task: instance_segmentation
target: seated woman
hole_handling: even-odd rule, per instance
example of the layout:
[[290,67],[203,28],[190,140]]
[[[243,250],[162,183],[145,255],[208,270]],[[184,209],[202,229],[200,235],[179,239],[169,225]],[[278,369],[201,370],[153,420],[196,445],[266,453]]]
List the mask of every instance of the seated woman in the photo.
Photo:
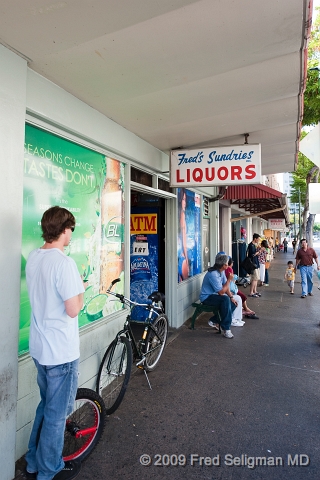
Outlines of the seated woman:
[[[230,283],[233,279],[232,273],[227,281],[227,279],[224,272],[228,266],[228,256],[224,254],[218,254],[216,257],[214,266],[210,268],[204,277],[201,289],[200,300],[203,304],[208,305],[218,306],[221,316],[221,327],[223,334],[226,338],[234,338],[230,328],[232,321],[232,312],[238,308],[238,310],[242,311],[242,302],[240,297],[235,298],[235,296],[229,290]],[[209,320],[212,324],[215,320],[214,316]]]
[[[247,296],[237,288],[233,281],[230,284],[230,292],[240,296],[240,297],[242,301],[242,307],[243,309],[242,314],[248,318],[255,319],[259,319],[259,318],[255,313],[255,312],[248,307],[247,302]],[[228,267],[225,271],[226,278],[228,279],[230,275],[230,274],[234,275],[233,268],[233,260],[230,256],[228,262]],[[233,290],[233,284],[236,289],[237,290]]]

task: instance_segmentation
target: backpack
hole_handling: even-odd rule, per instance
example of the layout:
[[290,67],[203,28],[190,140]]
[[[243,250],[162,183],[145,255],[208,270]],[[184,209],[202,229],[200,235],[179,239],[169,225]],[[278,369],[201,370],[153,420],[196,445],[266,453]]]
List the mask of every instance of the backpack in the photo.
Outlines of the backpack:
[[240,266],[249,274],[252,274],[254,270],[258,268],[252,261],[248,256],[241,262]]

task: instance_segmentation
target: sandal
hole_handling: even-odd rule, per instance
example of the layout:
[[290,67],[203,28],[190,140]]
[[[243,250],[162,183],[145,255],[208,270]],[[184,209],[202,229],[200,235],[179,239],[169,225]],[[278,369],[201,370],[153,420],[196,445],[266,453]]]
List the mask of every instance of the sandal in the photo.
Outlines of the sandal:
[[253,319],[259,319],[259,317],[257,315],[253,314],[248,314],[244,315],[246,318]]

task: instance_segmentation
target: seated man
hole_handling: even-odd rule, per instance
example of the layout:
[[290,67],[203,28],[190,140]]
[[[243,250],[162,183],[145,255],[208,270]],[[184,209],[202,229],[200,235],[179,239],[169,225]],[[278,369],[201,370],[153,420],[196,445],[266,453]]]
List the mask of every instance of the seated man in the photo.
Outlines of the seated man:
[[[200,301],[206,305],[218,306],[222,318],[221,327],[223,334],[226,338],[234,338],[230,328],[232,321],[232,313],[238,306],[238,302],[231,293],[229,287],[233,277],[232,273],[227,280],[224,272],[228,266],[228,256],[224,254],[218,254],[216,257],[214,266],[210,268],[204,277],[200,295]],[[242,312],[242,303],[239,297],[240,305]]]

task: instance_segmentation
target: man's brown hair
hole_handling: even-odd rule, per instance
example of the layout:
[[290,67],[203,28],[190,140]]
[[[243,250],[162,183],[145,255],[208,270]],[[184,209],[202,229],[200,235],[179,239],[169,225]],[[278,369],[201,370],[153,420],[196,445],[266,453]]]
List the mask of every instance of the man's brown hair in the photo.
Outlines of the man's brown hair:
[[67,228],[74,227],[76,223],[75,218],[71,212],[64,208],[58,206],[54,206],[45,211],[43,215],[41,220],[42,236],[47,243],[51,243],[59,238],[63,231]]

